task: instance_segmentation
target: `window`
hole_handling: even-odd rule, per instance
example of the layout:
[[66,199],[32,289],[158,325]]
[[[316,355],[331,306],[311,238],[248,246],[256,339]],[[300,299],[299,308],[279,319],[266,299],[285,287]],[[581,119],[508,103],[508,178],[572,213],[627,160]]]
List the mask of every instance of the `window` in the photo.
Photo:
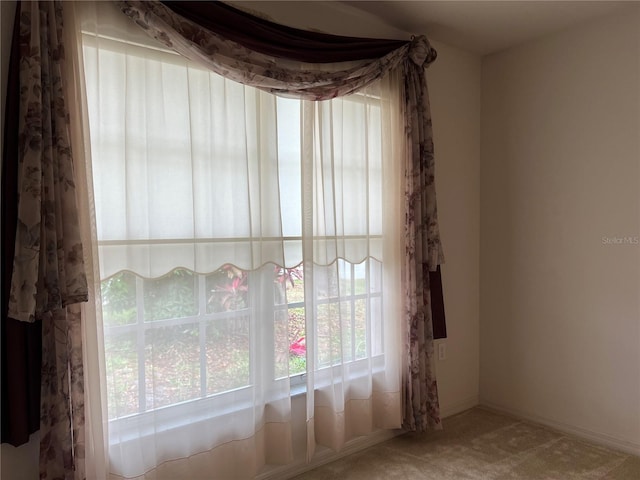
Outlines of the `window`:
[[[303,267],[265,269],[259,273],[240,270],[229,264],[209,275],[195,274],[188,270],[178,269],[161,278],[147,280],[128,272],[121,272],[102,282],[106,358],[109,381],[108,395],[109,419],[115,419],[251,386],[253,373],[251,347],[257,328],[254,323],[261,320],[251,314],[251,287],[259,284],[265,274],[273,284],[274,301],[271,316],[275,319],[286,319],[286,325],[274,323],[275,337],[284,344],[273,344],[274,352],[287,357],[288,363],[276,362],[280,371],[274,370],[274,377],[291,376],[295,385],[306,372],[306,339]],[[353,362],[382,354],[381,301],[381,263],[372,259],[358,265],[339,260],[340,297],[327,294],[331,289],[319,282],[316,287],[317,306],[313,314],[317,327],[318,356],[316,360],[320,369],[344,362]]]
[[[383,202],[382,157],[379,133],[381,126],[379,97],[373,92],[316,104],[280,98],[235,83],[194,66],[173,53],[102,37],[86,36],[84,43],[92,143],[93,171],[100,260],[109,417],[112,423],[169,407],[179,412],[192,402],[219,401],[232,393],[233,403],[244,393],[285,381],[304,389],[306,371],[312,367],[319,378],[336,366],[369,367],[384,354],[382,232]],[[324,135],[322,126],[330,123],[332,135]],[[304,163],[309,154],[320,160]],[[313,232],[305,240],[304,228]]]
[[[402,375],[404,318],[401,267],[404,263],[403,179],[406,160],[401,94],[402,72],[395,71],[357,94],[318,103],[282,98],[212,74],[149,39],[110,2],[85,2],[80,8],[94,11],[83,20],[84,65],[91,150],[90,170],[95,210],[103,334],[105,375],[99,379],[106,392],[109,465],[111,473],[128,479],[145,475],[206,477],[213,467],[219,478],[252,478],[267,464],[286,464],[312,455],[317,444],[338,450],[351,438],[370,434],[377,428],[398,428],[402,420]],[[304,415],[293,414],[295,403],[304,408]],[[194,474],[175,474],[184,467]]]

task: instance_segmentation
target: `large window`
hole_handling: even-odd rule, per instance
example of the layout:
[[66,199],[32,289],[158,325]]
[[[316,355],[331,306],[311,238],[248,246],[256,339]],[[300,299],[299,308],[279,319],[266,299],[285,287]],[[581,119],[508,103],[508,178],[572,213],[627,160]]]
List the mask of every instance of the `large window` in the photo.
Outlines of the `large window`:
[[[304,391],[305,375],[311,367],[319,376],[338,366],[370,367],[384,355],[382,231],[383,205],[382,157],[380,133],[380,100],[374,91],[314,105],[296,100],[279,98],[235,83],[192,65],[173,53],[106,38],[86,36],[85,46],[97,224],[99,246],[109,417],[113,422],[169,407],[177,411],[185,405],[232,394],[285,381]],[[322,125],[331,124],[331,136],[324,135]]]

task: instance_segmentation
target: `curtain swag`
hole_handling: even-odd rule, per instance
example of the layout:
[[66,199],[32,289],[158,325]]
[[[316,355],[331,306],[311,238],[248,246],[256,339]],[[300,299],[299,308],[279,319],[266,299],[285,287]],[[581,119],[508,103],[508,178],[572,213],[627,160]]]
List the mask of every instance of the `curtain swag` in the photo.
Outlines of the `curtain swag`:
[[157,1],[124,1],[119,3],[123,12],[155,39],[184,56],[229,79],[264,90],[277,95],[294,97],[309,100],[325,100],[354,93],[380,78],[404,61],[414,62],[419,69],[435,60],[436,53],[424,36],[418,37],[378,59],[359,61],[358,65],[339,70],[329,71],[311,66],[306,70],[287,68],[286,63],[272,56],[260,53],[205,29],[173,12],[170,8]]
[[[405,408],[403,426],[408,429],[421,431],[431,428],[441,428],[433,358],[433,325],[429,276],[444,260],[438,227],[434,175],[434,155],[430,109],[425,68],[436,59],[436,53],[425,36],[417,36],[393,49],[397,45],[388,45],[380,58],[369,59],[370,50],[364,49],[363,56],[350,55],[348,63],[328,65],[307,64],[307,68],[288,67],[287,61],[304,58],[294,52],[294,46],[284,51],[263,46],[260,50],[272,53],[262,53],[244,35],[229,35],[229,28],[218,30],[221,22],[199,20],[205,13],[204,5],[190,2],[128,1],[119,1],[120,9],[150,36],[176,52],[222,76],[279,95],[315,101],[325,100],[357,92],[394,69],[400,69],[404,80],[404,103],[406,140],[405,179],[405,259],[404,274],[407,364],[404,381]],[[314,37],[314,61],[322,61],[321,47],[323,40],[328,51],[326,61],[335,61],[335,41],[330,41],[331,35]],[[298,31],[259,20],[273,31],[283,32],[291,38]],[[239,14],[235,31],[251,31],[250,26],[241,27],[244,14]],[[209,18],[215,18],[216,2],[206,2]],[[360,39],[360,46],[366,45],[367,39]],[[182,15],[198,19],[197,23]],[[178,8],[182,16],[171,9]],[[304,51],[304,42],[298,47]],[[355,39],[347,39],[352,45]]]

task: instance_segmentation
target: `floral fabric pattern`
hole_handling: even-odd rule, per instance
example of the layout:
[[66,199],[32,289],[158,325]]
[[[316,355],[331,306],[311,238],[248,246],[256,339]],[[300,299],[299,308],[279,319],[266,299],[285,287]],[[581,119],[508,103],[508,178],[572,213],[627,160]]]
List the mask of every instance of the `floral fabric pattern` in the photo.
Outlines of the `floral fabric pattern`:
[[307,70],[301,70],[296,66],[287,67],[287,61],[250,50],[239,44],[225,39],[176,14],[158,1],[118,1],[122,11],[128,16],[150,36],[176,52],[226,78],[267,91],[273,94],[315,101],[329,99],[350,94],[362,89],[394,68],[399,66],[408,55],[426,65],[435,59],[436,53],[424,36],[417,37],[411,42],[379,59],[348,62],[348,68],[329,71],[309,65]]
[[69,118],[63,92],[62,63],[65,57],[62,42],[62,2],[33,2],[23,2],[20,23],[20,47],[21,51],[20,84],[19,169],[19,194],[18,215],[12,283],[9,304],[9,317],[32,322],[44,313],[59,309],[74,303],[87,301],[88,295],[78,220],[73,163],[70,145]]
[[351,94],[365,87],[394,69],[401,69],[404,80],[405,124],[407,158],[405,164],[405,230],[406,236],[404,285],[405,293],[405,311],[408,328],[406,347],[408,358],[405,376],[405,409],[403,426],[407,429],[420,431],[432,428],[441,428],[436,380],[433,359],[434,350],[428,273],[444,261],[438,227],[434,175],[434,154],[429,100],[424,68],[435,60],[436,52],[424,36],[415,37],[411,42],[379,59],[348,62],[341,71],[337,66],[329,71],[313,66],[301,69],[298,64],[259,53],[224,38],[176,14],[159,1],[117,1],[124,13],[150,36],[180,54],[227,78],[279,95],[318,101]]
[[77,208],[73,159],[70,144],[69,116],[64,93],[63,77],[65,50],[62,42],[63,20],[63,2],[27,1],[20,3],[20,109],[18,174],[18,220],[8,317],[23,321],[42,320],[42,349],[40,429],[40,479],[84,479],[84,397],[83,388],[80,302],[87,302],[88,294]]
[[429,271],[434,271],[444,260],[438,228],[435,188],[435,166],[429,98],[424,70],[412,62],[407,62],[405,80],[406,131],[408,148],[405,169],[405,231],[406,243],[404,276],[405,286],[405,311],[409,326],[406,346],[408,370],[405,382],[405,415],[403,426],[407,430],[420,431],[441,428],[435,368]]
[[84,425],[84,383],[82,349],[81,308],[78,303],[66,308],[43,314],[43,348],[41,400],[40,451],[40,479],[50,479],[79,480],[85,478],[84,459],[85,432]]

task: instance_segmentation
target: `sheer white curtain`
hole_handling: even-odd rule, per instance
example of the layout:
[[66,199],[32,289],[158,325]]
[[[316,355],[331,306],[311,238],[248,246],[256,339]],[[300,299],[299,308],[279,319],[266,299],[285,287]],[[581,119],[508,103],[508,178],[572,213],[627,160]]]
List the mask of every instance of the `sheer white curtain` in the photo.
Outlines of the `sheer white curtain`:
[[[400,101],[399,77],[393,72],[363,95],[350,96],[323,102],[303,102],[303,141],[302,204],[307,210],[303,216],[305,264],[313,268],[313,276],[305,268],[305,279],[312,279],[305,287],[307,315],[308,343],[319,350],[308,355],[317,362],[308,370],[307,389],[314,397],[307,399],[308,439],[308,457],[312,457],[316,443],[338,450],[351,438],[372,433],[377,428],[398,428],[402,424],[400,391],[402,348],[402,319],[400,267],[402,263],[401,235],[403,231],[401,142],[403,125]],[[323,298],[340,299],[326,305]],[[350,263],[335,258],[352,259]],[[353,271],[351,277],[346,270],[351,267]]]
[[[99,2],[80,6],[91,154],[86,171],[95,200],[96,235],[102,302],[97,316],[105,337],[92,358],[105,360],[101,380],[106,406],[93,399],[90,406],[102,411],[107,438],[110,474],[130,478],[151,474],[157,478],[252,478],[267,464],[286,464],[294,461],[293,435],[306,429],[306,456],[312,458],[316,443],[338,450],[351,438],[401,424],[402,307],[401,297],[403,139],[401,103],[394,73],[362,93],[330,101],[311,102],[280,98],[220,77],[153,43],[111,4]],[[306,424],[291,423],[291,395],[306,395]]]
[[89,297],[87,303],[80,304],[82,332],[83,389],[84,397],[82,401],[84,409],[82,417],[75,420],[81,424],[74,427],[74,445],[76,452],[74,479],[106,478],[108,474],[107,456],[106,419],[103,410],[106,406],[106,391],[101,377],[104,371],[103,339],[102,334],[99,273],[91,169],[91,153],[83,65],[80,23],[77,10],[73,3],[66,3],[63,8],[64,26],[63,32],[67,58],[65,65],[67,69],[64,73],[66,94],[69,110],[72,147],[75,157],[87,161],[78,161],[74,163],[77,182],[76,188],[78,199],[78,221],[83,245]]

